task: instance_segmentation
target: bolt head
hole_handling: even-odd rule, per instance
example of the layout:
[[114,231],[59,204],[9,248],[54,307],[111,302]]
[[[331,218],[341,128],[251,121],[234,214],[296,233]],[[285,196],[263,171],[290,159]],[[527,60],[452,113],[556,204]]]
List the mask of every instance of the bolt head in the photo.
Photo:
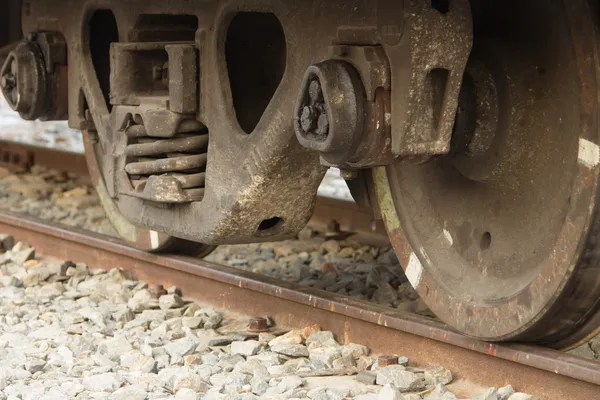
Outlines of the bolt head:
[[153,299],[157,299],[161,297],[162,295],[166,295],[168,293],[167,292],[161,284],[156,284],[158,285],[151,285],[148,290],[150,294]]
[[384,355],[386,356],[382,356],[378,357],[377,362],[378,367],[381,368],[391,365],[397,365],[399,360],[399,356],[389,355]]
[[311,102],[315,103],[323,101],[323,95],[321,86],[320,82],[316,79],[312,81],[311,82],[309,86],[309,95]]
[[259,318],[254,318],[250,320],[249,324],[248,329],[251,332],[265,332],[269,330],[268,322],[266,318],[262,317],[257,317]]
[[327,136],[329,132],[329,121],[326,113],[323,113],[319,115],[317,124],[317,128],[316,133],[320,136]]
[[15,80],[13,75],[8,74],[1,77],[0,81],[0,85],[3,89],[10,90],[14,89],[16,85],[15,84]]
[[316,111],[314,107],[310,106],[304,106],[300,118],[300,124],[303,130],[307,133],[312,131],[316,128],[317,124],[318,116]]

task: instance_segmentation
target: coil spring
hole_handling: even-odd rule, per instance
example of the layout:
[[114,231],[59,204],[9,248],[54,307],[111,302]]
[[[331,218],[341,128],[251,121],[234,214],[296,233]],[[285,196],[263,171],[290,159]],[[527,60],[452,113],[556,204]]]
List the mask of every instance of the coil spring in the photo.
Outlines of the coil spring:
[[[208,132],[205,126],[196,121],[185,121],[180,124],[178,133],[171,137],[165,139],[147,136],[145,127],[141,124],[129,126],[126,130],[126,134],[130,142],[125,149],[125,155],[130,162],[126,163],[125,169],[135,190],[139,192],[143,189],[150,177],[168,177],[177,179],[185,197],[174,200],[178,202],[201,201],[204,195],[205,173],[207,158]],[[161,200],[151,199],[157,201]]]

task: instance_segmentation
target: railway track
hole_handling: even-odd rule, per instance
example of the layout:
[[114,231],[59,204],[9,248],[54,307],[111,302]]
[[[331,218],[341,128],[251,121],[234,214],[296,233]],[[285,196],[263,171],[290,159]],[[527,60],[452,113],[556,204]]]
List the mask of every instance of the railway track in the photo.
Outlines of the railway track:
[[454,332],[441,323],[415,315],[401,313],[363,301],[301,286],[189,257],[151,254],[130,248],[119,240],[76,229],[67,229],[57,225],[10,213],[0,212],[0,230],[29,243],[43,254],[85,263],[90,267],[119,266],[131,272],[137,279],[181,288],[187,296],[223,309],[248,315],[269,315],[280,327],[295,328],[315,324],[332,331],[345,342],[357,341],[371,348],[374,353],[400,353],[408,357],[415,365],[444,364],[460,377],[475,383],[502,385],[509,382],[523,391],[535,394],[537,399],[596,399],[600,393],[600,367],[598,363],[544,348],[519,344],[491,344],[471,339]]
[[[84,262],[91,267],[119,266],[132,272],[136,278],[152,283],[180,287],[187,296],[220,308],[249,315],[268,315],[284,328],[296,328],[316,324],[334,332],[345,341],[357,341],[367,346],[377,353],[402,353],[417,365],[443,364],[462,378],[478,384],[501,386],[509,382],[523,391],[535,394],[537,399],[594,399],[600,396],[600,367],[598,363],[544,348],[518,344],[492,344],[471,339],[454,332],[441,323],[420,316],[398,312],[372,303],[321,291],[189,257],[150,254],[130,248],[120,240],[76,229],[67,229],[58,225],[11,213],[0,212],[0,231],[8,233],[35,246],[42,254]],[[373,224],[372,216],[352,203],[328,198],[319,198],[311,225],[320,230],[356,233],[358,239],[366,244],[388,245],[383,228]],[[79,154],[8,142],[0,142],[0,159],[6,168],[27,170],[35,164],[80,175],[87,174],[85,158]]]

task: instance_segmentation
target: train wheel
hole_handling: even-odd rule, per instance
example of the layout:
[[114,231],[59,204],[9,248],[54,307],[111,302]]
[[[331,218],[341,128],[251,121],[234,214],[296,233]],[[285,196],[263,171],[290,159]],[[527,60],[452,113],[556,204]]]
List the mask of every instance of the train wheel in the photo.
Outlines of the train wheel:
[[598,333],[600,322],[600,204],[599,191],[600,156],[598,122],[598,47],[595,12],[586,1],[511,0],[502,2],[472,1],[474,25],[474,47],[463,85],[451,153],[421,165],[383,167],[373,170],[372,177],[379,206],[391,240],[408,278],[430,308],[443,321],[469,336],[492,341],[511,340],[532,341],[558,348],[569,348]]
[[90,176],[95,187],[103,207],[109,220],[119,235],[132,246],[141,250],[160,253],[175,253],[198,257],[204,257],[212,252],[216,247],[179,238],[162,233],[138,227],[134,225],[121,214],[116,205],[109,195],[105,183],[104,179],[100,171],[95,147],[91,142],[89,132],[84,130],[83,137],[86,159]]

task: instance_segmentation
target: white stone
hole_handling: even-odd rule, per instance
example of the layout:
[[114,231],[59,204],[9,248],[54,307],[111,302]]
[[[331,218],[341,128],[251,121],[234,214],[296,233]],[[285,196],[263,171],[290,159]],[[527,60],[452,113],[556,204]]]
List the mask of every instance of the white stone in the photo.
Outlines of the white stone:
[[111,400],[144,400],[147,398],[148,394],[143,384],[135,384],[133,385],[125,386],[118,389],[111,394],[109,398]]
[[392,365],[378,370],[376,381],[378,385],[392,384],[399,390],[404,393],[405,392],[416,391],[423,390],[427,385],[427,381],[423,375],[413,373],[413,372],[406,371],[404,367],[399,365]]
[[509,397],[508,400],[534,400],[534,396],[529,395],[524,393],[517,392]]
[[82,383],[87,390],[99,392],[112,392],[116,390],[120,387],[122,383],[120,379],[118,379],[116,374],[112,373],[104,373],[96,375],[88,376],[83,378]]
[[244,356],[252,356],[258,353],[258,352],[264,345],[258,341],[252,340],[245,341],[235,341],[231,343],[231,354],[240,354]]
[[377,400],[403,400],[403,397],[400,391],[395,387],[391,384],[387,383],[389,384],[384,385],[377,397]]

